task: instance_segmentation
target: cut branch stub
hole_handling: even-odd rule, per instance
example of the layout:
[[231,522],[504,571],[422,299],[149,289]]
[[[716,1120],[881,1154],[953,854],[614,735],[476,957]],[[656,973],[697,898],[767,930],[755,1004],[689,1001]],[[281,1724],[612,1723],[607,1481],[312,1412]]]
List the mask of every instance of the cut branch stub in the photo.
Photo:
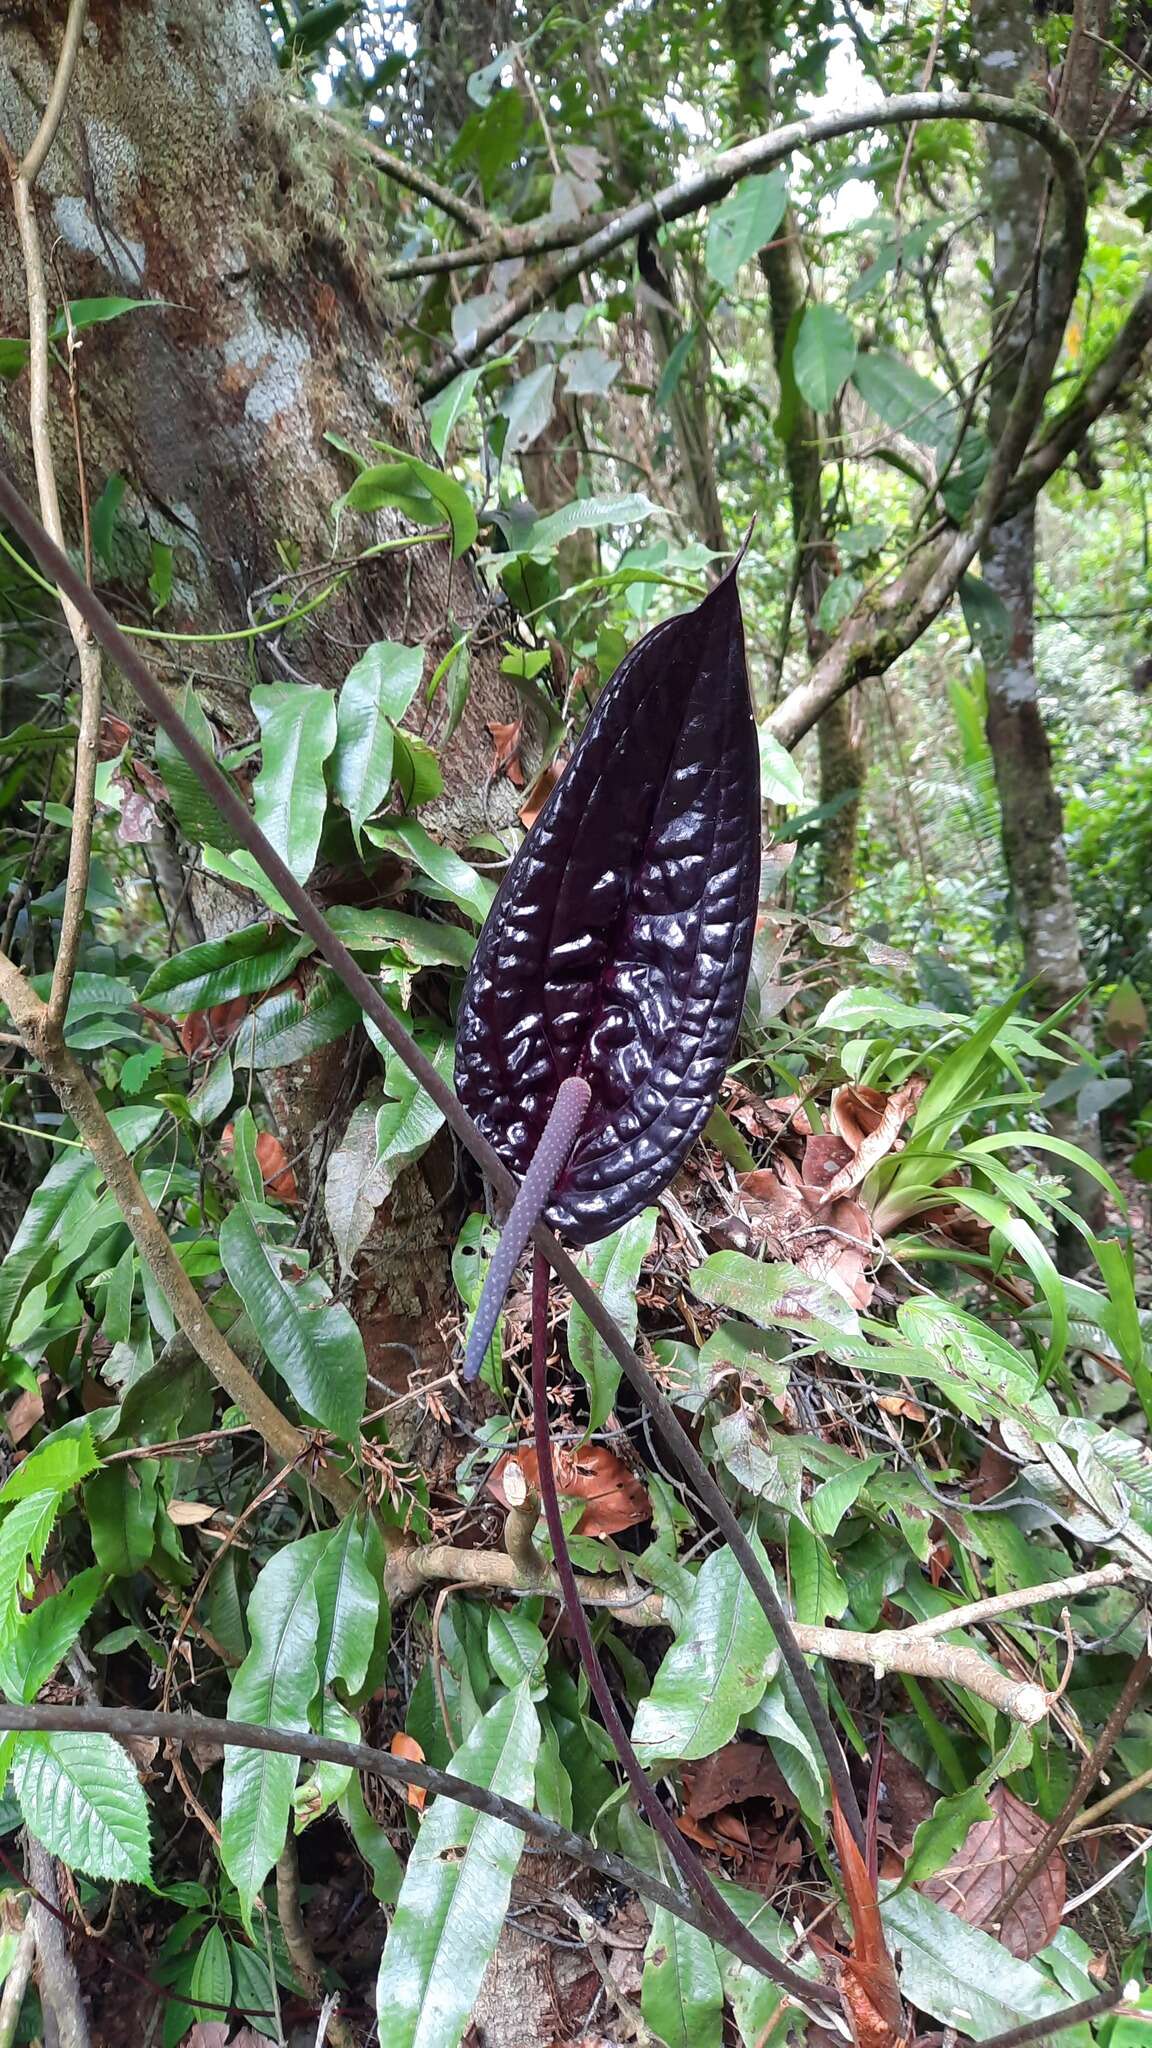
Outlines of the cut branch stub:
[[579,1245],[600,1239],[634,1216],[670,1182],[711,1111],[735,1041],[747,981],[759,882],[759,771],[736,577],[736,564],[696,609],[657,626],[630,651],[603,693],[566,770],[507,873],[479,941],[464,992],[458,1026],[455,1087],[465,1107],[514,1174],[525,1177],[563,1081],[579,1076],[591,1092],[586,1114],[545,1212],[551,1224]]

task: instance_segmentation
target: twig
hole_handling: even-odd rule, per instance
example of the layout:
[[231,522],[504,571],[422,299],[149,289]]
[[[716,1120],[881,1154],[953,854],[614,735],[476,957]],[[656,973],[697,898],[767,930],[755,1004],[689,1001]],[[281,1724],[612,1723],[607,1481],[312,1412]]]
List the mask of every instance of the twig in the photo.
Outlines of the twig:
[[34,185],[55,139],[70,89],[81,42],[87,9],[87,0],[70,0],[62,45],[50,94],[35,137],[18,168],[17,176],[30,187]]
[[[49,332],[47,290],[33,188],[58,131],[76,63],[85,18],[86,0],[71,0],[64,37],[49,99],[34,141],[13,175],[13,201],[25,269],[29,331],[29,430],[42,519],[58,546],[65,545],[49,426]],[[73,817],[59,948],[54,966],[48,1010],[52,1028],[62,1028],[74,979],[84,924],[95,808],[95,782],[101,706],[101,655],[90,627],[76,607],[64,603],[65,618],[76,649],[79,666],[80,708],[72,803]]]
[[[88,2022],[60,1908],[52,1854],[30,1833],[27,1842],[27,1865],[29,1880],[40,1898],[30,1908],[29,1917],[33,1922],[41,1999],[55,2018],[59,2048],[91,2048]],[[76,1712],[92,1711],[80,1707]]]
[[1122,1872],[1139,1859],[1144,1859],[1152,1848],[1152,1832],[1148,1832],[1138,1844],[1118,1862],[1114,1864],[1088,1888],[1066,1902],[1061,1914],[1061,1919],[1066,1919],[1074,1912],[1097,1896],[1114,1882]]
[[[499,1156],[477,1128],[435,1066],[420,1049],[263,833],[235,788],[190,731],[132,643],[45,532],[7,476],[0,472],[0,511],[25,542],[43,571],[82,608],[103,646],[151,714],[191,766],[214,805],[280,893],[296,921],[433,1102],[505,1200],[514,1199],[517,1184]],[[812,1721],[844,1812],[864,1833],[852,1782],[826,1707],[773,1584],[726,1497],[662,1391],[577,1263],[564,1251],[551,1231],[538,1223],[532,1239],[594,1327],[647,1408],[670,1455],[679,1464],[735,1556],[773,1630],[782,1655]]]
[[0,2048],[12,2048],[31,1972],[35,1949],[35,1925],[29,1905],[21,1930],[15,1952],[4,1980],[3,1993],[0,1999]]
[[322,2006],[315,2047],[322,2048],[325,2040],[334,2048],[357,2048],[354,2030],[337,2014],[337,1997],[325,1998],[322,1973],[304,1919],[300,1896],[298,1859],[293,1838],[289,1835],[277,1863],[275,1872],[277,1913],[290,1962],[311,1997]]
[[463,247],[441,250],[392,262],[384,267],[381,274],[386,281],[400,281],[468,268],[479,268],[510,259],[539,256],[579,244],[608,223],[612,215],[584,215],[574,220],[543,220],[521,224],[513,223],[495,229]]
[[[67,1111],[116,1200],[141,1256],[156,1280],[192,1348],[230,1398],[245,1413],[281,1464],[297,1464],[312,1456],[312,1438],[294,1426],[260,1386],[217,1327],[195,1289],[82,1067],[50,1026],[47,1008],[11,961],[0,954],[0,993],[30,1054],[39,1062],[62,1107]],[[358,1504],[358,1491],[324,1456],[316,1458],[315,1484],[342,1516]]]
[[[969,1645],[954,1646],[923,1638],[911,1629],[891,1629],[868,1633],[803,1624],[793,1620],[790,1628],[801,1653],[819,1658],[910,1675],[961,1686],[1025,1725],[1035,1725],[1049,1710],[1049,1697],[1042,1686],[1020,1679]],[[427,1584],[447,1579],[463,1587],[485,1587],[516,1594],[543,1593],[559,1598],[562,1589],[555,1573],[527,1574],[507,1552],[465,1550],[445,1543],[396,1552],[388,1563],[388,1594],[394,1606],[412,1597]],[[670,1626],[662,1594],[653,1590],[640,1598],[619,1578],[577,1573],[575,1580],[582,1606],[603,1609],[615,1618],[637,1627]]]
[[1152,1786],[1152,1765],[1118,1787],[1084,1810],[1070,1823],[1067,1833],[1068,1838],[1078,1835],[1096,1823],[1121,1804]]
[[1091,1752],[1082,1762],[1072,1787],[1059,1812],[1050,1824],[998,1903],[997,1926],[1002,1927],[1008,1912],[1014,1907],[1063,1840],[1086,1795],[1109,1757],[1152,1670],[1152,1655],[1146,1644],[1135,1660],[1114,1707],[1109,1715]]
[[993,1619],[1005,1613],[1040,1605],[1059,1598],[1066,1599],[1090,1589],[1119,1584],[1128,1576],[1128,1568],[1117,1562],[1104,1567],[1039,1585],[1020,1588],[995,1596],[967,1603],[914,1624],[899,1631],[903,1641],[924,1639]]
[[797,151],[873,127],[899,127],[911,122],[933,120],[968,120],[1009,126],[1039,142],[1052,160],[1074,211],[1083,198],[1083,176],[1076,147],[1045,113],[1022,102],[988,94],[916,92],[884,99],[862,108],[844,109],[788,124],[772,133],[759,135],[714,158],[711,163],[631,206],[543,270],[483,324],[469,343],[453,351],[420,385],[422,397],[434,396],[519,321],[539,308],[563,286],[639,235],[679,219],[720,198],[745,176],[764,171]]
[[[121,1741],[131,1737],[222,1745],[335,1763],[402,1787],[415,1785],[506,1823],[562,1855],[639,1894],[700,1931],[715,1935],[715,1928],[695,1903],[615,1853],[603,1850],[556,1822],[450,1772],[443,1772],[360,1743],[348,1743],[306,1731],[291,1731],[210,1717],[57,1702],[28,1706],[0,1700],[0,1730],[31,1732],[80,1731],[106,1733]],[[835,1997],[818,1983],[801,1980],[805,2007],[835,2008]]]
[[315,118],[326,128],[340,137],[346,145],[354,145],[389,179],[428,200],[447,216],[455,219],[476,236],[487,235],[493,226],[489,216],[434,180],[413,164],[392,154],[360,130],[351,128],[333,114],[316,111]]

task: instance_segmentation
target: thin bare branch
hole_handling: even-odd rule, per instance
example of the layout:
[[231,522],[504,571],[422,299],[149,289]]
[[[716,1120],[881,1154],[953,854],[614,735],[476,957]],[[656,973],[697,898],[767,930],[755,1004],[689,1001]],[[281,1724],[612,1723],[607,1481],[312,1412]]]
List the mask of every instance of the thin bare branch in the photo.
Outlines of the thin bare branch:
[[[560,1824],[453,1773],[440,1771],[361,1743],[349,1743],[304,1731],[291,1731],[204,1716],[56,1702],[30,1706],[0,1701],[0,1729],[24,1732],[80,1731],[106,1734],[121,1740],[137,1738],[251,1749],[316,1762],[325,1761],[366,1773],[398,1787],[416,1786],[508,1824],[558,1853],[633,1891],[700,1931],[715,1934],[698,1905],[622,1857],[601,1849]],[[818,2011],[837,2006],[835,1994],[815,1982],[804,1986],[804,2004]]]
[[902,1640],[921,1640],[991,1620],[1007,1613],[1073,1597],[1083,1592],[1122,1583],[1129,1574],[1127,1567],[1119,1563],[1111,1563],[1103,1567],[1034,1586],[1023,1587],[950,1609],[901,1630]]
[[[64,537],[49,426],[49,326],[47,289],[34,195],[35,181],[57,134],[75,68],[86,13],[85,0],[71,0],[63,42],[47,106],[35,138],[13,177],[13,200],[25,271],[29,334],[29,428],[41,513],[46,528],[62,548]],[[77,608],[64,604],[65,616],[79,661],[80,710],[72,802],[72,825],[60,939],[47,1011],[53,1028],[62,1026],[72,988],[83,931],[95,808],[95,785],[101,705],[101,658],[99,646]]]
[[63,41],[49,98],[33,141],[20,164],[16,176],[30,188],[34,185],[56,137],[70,90],[84,28],[87,10],[87,0],[70,0]]
[[323,126],[341,139],[346,146],[358,149],[390,180],[426,199],[446,215],[456,220],[476,236],[486,236],[493,227],[488,215],[434,180],[414,165],[388,151],[361,130],[355,129],[331,113],[309,109]]
[[423,397],[434,396],[516,324],[545,303],[564,285],[645,231],[657,229],[725,196],[736,183],[818,143],[877,127],[894,127],[925,120],[962,120],[1002,124],[1028,135],[1047,150],[1063,187],[1070,213],[1083,212],[1083,175],[1075,147],[1045,113],[1024,103],[992,95],[918,92],[896,96],[862,107],[824,114],[757,136],[714,158],[711,163],[624,211],[534,278],[487,321],[481,324],[469,344],[452,351],[421,385]]

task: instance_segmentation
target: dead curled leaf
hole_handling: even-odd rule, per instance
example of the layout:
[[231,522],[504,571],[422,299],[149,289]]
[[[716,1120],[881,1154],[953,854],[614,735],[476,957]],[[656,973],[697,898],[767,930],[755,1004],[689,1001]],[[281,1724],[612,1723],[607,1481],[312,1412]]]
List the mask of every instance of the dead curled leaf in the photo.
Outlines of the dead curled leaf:
[[[590,1443],[572,1451],[560,1446],[553,1450],[557,1489],[561,1497],[583,1499],[587,1504],[575,1532],[581,1536],[601,1537],[613,1535],[651,1519],[651,1504],[646,1487],[607,1446]],[[513,1459],[531,1490],[539,1490],[539,1467],[534,1448],[523,1446],[503,1455],[487,1481],[487,1490],[502,1507],[510,1505],[503,1484],[504,1469]]]
[[1042,1818],[1000,1782],[987,1793],[992,1816],[972,1827],[951,1862],[917,1888],[974,1927],[993,1933],[1013,1955],[1026,1961],[1049,1943],[1060,1927],[1066,1896],[1066,1864],[1058,1847],[1000,1924],[1000,1903],[1023,1863],[1031,1856],[1046,1828]]
[[787,1157],[779,1156],[774,1169],[762,1169],[736,1176],[752,1231],[771,1259],[793,1264],[810,1277],[825,1282],[856,1308],[867,1308],[874,1290],[866,1272],[871,1261],[873,1233],[867,1211],[856,1201],[845,1197],[830,1204],[819,1180],[814,1186],[806,1179],[809,1148],[820,1147],[813,1155],[813,1170],[818,1173],[829,1154],[816,1138],[806,1141],[804,1174]]
[[[296,1177],[287,1160],[287,1155],[282,1142],[274,1133],[259,1132],[254,1147],[255,1159],[260,1171],[265,1190],[287,1204],[297,1204],[300,1199]],[[230,1121],[221,1133],[220,1150],[225,1157],[230,1156],[233,1148],[234,1126]]]
[[853,1085],[837,1090],[831,1099],[831,1117],[852,1156],[826,1188],[824,1199],[829,1202],[857,1187],[879,1161],[895,1148],[901,1129],[913,1112],[927,1084],[924,1078],[912,1077],[889,1096],[869,1088]]
[[[421,1763],[425,1762],[425,1753],[417,1740],[402,1730],[396,1730],[390,1740],[389,1748],[392,1755],[410,1762]],[[406,1785],[405,1796],[408,1804],[418,1811],[424,1810],[427,1794],[425,1788],[417,1785]]]

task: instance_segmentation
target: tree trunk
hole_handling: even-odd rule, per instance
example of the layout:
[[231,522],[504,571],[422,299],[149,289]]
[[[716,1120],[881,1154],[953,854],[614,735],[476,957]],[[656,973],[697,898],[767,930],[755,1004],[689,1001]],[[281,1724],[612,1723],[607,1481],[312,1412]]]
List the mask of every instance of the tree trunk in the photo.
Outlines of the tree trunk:
[[[818,900],[844,923],[850,918],[861,798],[868,766],[862,710],[857,693],[846,693],[824,712],[817,725],[820,805],[831,809],[819,832]],[[794,391],[782,440],[790,496],[793,536],[799,566],[798,585],[808,656],[814,664],[827,649],[830,639],[819,624],[820,602],[838,570],[837,551],[827,532],[823,504],[823,439],[817,414]],[[759,262],[768,288],[770,322],[776,368],[782,379],[807,291],[795,220],[789,210],[773,243],[760,252]],[[771,113],[764,20],[754,0],[727,0],[740,112],[758,127],[767,126]]]
[[[52,299],[120,295],[149,304],[84,332],[77,364],[88,491],[95,502],[112,475],[127,483],[102,580],[122,618],[148,623],[150,545],[173,548],[173,596],[157,624],[169,632],[207,634],[246,628],[290,563],[324,565],[337,537],[331,508],[355,473],[330,436],[372,454],[371,440],[425,452],[421,416],[390,328],[388,301],[374,274],[380,251],[356,236],[356,219],[372,220],[372,198],[354,193],[364,173],[333,130],[288,95],[255,0],[124,0],[91,7],[59,135],[41,174],[36,198]],[[425,646],[428,671],[485,603],[471,574],[440,541],[362,564],[329,602],[288,636],[283,654],[263,640],[148,648],[157,669],[175,688],[190,679],[228,740],[252,738],[251,683],[286,676],[336,686],[367,644],[385,637]],[[460,835],[481,823],[491,745],[486,721],[518,716],[514,692],[500,674],[497,638],[473,659],[471,694],[442,764],[447,788],[425,820]],[[42,0],[7,21],[0,75],[0,124],[16,154],[28,146],[49,92],[61,36],[61,8]],[[269,1081],[288,1154],[318,1165],[348,1067],[348,1046],[339,1043]],[[52,436],[67,525],[78,539],[76,474],[65,372],[54,371]],[[0,285],[10,331],[19,331],[27,291],[17,242],[10,233],[0,246]],[[208,936],[259,913],[213,884],[198,889],[200,917]],[[19,386],[0,427],[4,459],[29,484],[28,439]],[[342,554],[404,530],[397,512],[341,524]],[[443,695],[430,707],[418,692],[409,722],[433,743],[444,727]],[[503,783],[490,793],[493,819],[512,816],[516,793]],[[405,1283],[412,1315],[444,1305],[435,1289],[419,1296]],[[350,877],[324,878],[329,901],[347,893]],[[115,708],[135,720],[135,701],[116,700],[115,677],[108,681]]]
[[[1061,798],[1053,777],[1051,751],[1039,700],[1035,662],[1035,507],[995,526],[981,552],[982,578],[1004,607],[1003,632],[983,648],[987,691],[987,730],[999,799],[1004,855],[1034,1008],[1043,1016],[1080,999],[1067,1028],[1088,1047],[1092,1042],[1092,1017],[1087,999],[1077,914],[1065,854]],[[997,437],[1013,393],[1018,342],[1027,329],[1033,261],[1047,187],[1044,153],[1005,128],[987,129],[989,203],[993,222],[992,307],[999,358],[1007,365],[994,382],[990,404],[990,432]],[[977,0],[972,19],[983,85],[1001,94],[1022,90],[1043,75],[1044,61],[1033,34],[1033,16],[1028,0]],[[1094,1153],[1099,1149],[1098,1122],[1065,1112],[1062,1132]],[[1099,1212],[1100,1194],[1093,1181],[1076,1175],[1078,1204],[1089,1217]]]

